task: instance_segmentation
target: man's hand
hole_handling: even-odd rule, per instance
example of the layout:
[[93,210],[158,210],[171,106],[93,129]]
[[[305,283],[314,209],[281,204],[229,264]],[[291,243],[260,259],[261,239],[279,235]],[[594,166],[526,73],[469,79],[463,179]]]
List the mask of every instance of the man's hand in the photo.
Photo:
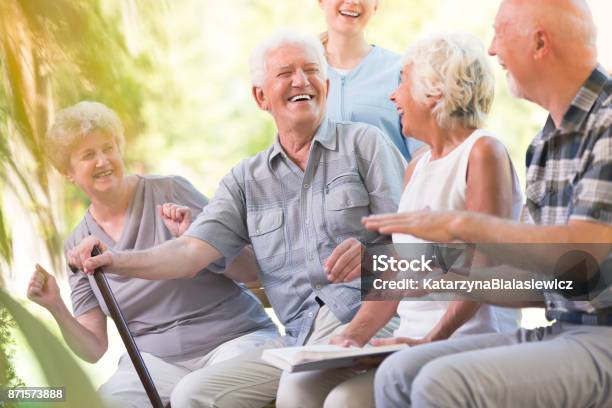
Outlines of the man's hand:
[[166,203],[157,207],[159,212],[165,225],[174,237],[180,237],[188,228],[192,221],[191,209],[189,207],[180,205],[173,203]]
[[431,341],[426,338],[418,339],[409,338],[405,337],[393,337],[389,338],[376,338],[371,340],[370,343],[374,346],[385,346],[401,344],[405,344],[412,347],[417,345],[429,343]]
[[329,281],[336,283],[347,282],[360,277],[361,273],[361,262],[363,246],[359,241],[353,238],[349,238],[338,245],[326,261],[324,266]]
[[443,211],[414,211],[416,212],[394,213],[375,215],[371,215],[363,219],[364,226],[369,230],[377,231],[381,234],[389,235],[395,233],[402,233],[412,235],[427,241],[438,242],[453,242],[456,238],[453,232],[453,228],[459,221],[463,213],[459,212]]
[[333,336],[330,340],[330,344],[335,345],[342,347],[348,348],[349,347],[360,347],[364,346],[357,341],[349,336],[342,334],[341,334]]
[[[73,267],[81,270],[87,274],[93,274],[96,269],[103,266],[107,266],[113,264],[113,258],[112,254],[104,244],[95,236],[91,235],[82,240],[77,246],[67,252],[68,263]],[[91,252],[96,245],[103,254],[93,257],[91,256]]]
[[27,297],[32,301],[49,310],[57,306],[61,303],[60,290],[54,277],[38,264],[36,264],[36,268],[30,280],[27,291]]
[[[356,371],[361,371],[370,369],[378,366],[384,359],[384,357],[373,357],[367,356],[355,359],[352,369]],[[348,335],[342,334],[333,336],[330,340],[330,344],[331,344],[347,348],[350,347],[358,347],[360,348],[364,346],[364,344],[362,344]]]

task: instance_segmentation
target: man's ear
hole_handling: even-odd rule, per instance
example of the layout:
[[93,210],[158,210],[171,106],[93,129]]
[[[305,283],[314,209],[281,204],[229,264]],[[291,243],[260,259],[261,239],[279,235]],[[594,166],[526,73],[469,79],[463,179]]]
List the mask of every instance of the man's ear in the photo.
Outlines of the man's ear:
[[269,110],[267,100],[262,89],[260,87],[254,86],[252,88],[252,94],[256,102],[260,109],[267,111]]
[[544,57],[550,52],[551,48],[551,40],[550,36],[548,32],[542,29],[537,29],[533,35],[534,46],[533,57],[536,60],[542,59]]

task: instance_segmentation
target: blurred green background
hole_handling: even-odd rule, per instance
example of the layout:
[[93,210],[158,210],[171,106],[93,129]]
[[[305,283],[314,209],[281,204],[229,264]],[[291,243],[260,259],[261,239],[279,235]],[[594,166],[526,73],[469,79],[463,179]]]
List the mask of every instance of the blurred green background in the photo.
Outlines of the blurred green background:
[[[60,277],[65,302],[69,302],[61,249],[64,238],[81,218],[88,204],[84,197],[53,170],[45,160],[43,136],[56,111],[84,99],[101,101],[117,111],[125,125],[127,141],[125,156],[129,171],[140,173],[179,174],[187,178],[210,197],[220,179],[237,161],[266,147],[274,138],[274,127],[270,117],[258,109],[252,100],[246,60],[252,47],[278,27],[292,27],[315,35],[325,30],[323,16],[316,0],[103,0],[1,0],[0,5],[0,273],[3,288],[48,326],[55,336],[62,337],[47,311],[24,300],[27,283],[37,261]],[[478,35],[487,48],[492,36],[492,24],[499,0],[382,0],[366,35],[370,42],[401,53],[420,32],[459,29]],[[487,126],[507,145],[520,176],[524,180],[523,156],[528,143],[546,119],[543,111],[531,104],[510,98],[503,74],[492,57],[497,77],[496,99]],[[14,354],[17,375],[29,386],[46,383],[21,333],[13,330],[14,345],[0,344]],[[612,64],[610,27],[603,22],[612,14],[610,0],[590,0],[599,29],[600,60],[610,71]],[[109,351],[97,365],[81,363],[96,387],[112,373],[123,347],[113,332]],[[528,312],[523,322],[532,326],[541,320],[541,314]]]

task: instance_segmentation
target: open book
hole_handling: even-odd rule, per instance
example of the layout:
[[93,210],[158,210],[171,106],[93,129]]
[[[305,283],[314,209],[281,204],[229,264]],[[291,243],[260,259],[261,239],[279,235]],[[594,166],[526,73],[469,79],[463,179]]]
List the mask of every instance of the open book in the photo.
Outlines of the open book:
[[289,372],[294,372],[349,367],[354,365],[360,359],[364,357],[384,357],[394,352],[407,347],[405,344],[376,347],[369,346],[362,348],[353,347],[347,348],[334,345],[318,345],[269,349],[265,350],[262,355],[263,360],[279,368]]

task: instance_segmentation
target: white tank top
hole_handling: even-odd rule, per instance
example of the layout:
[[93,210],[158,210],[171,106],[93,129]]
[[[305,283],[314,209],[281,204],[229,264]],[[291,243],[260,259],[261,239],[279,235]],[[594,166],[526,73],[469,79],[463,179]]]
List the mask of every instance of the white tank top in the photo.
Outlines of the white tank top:
[[[465,140],[447,155],[437,160],[431,160],[431,152],[427,152],[418,160],[413,173],[403,192],[398,208],[398,212],[403,212],[423,210],[428,208],[432,210],[466,210],[466,180],[469,156],[476,141],[482,137],[492,135],[492,133],[478,128]],[[419,301],[405,300],[400,302],[397,310],[400,317],[400,325],[394,334],[401,337],[421,338],[427,335],[445,313],[449,305],[450,301]],[[518,324],[519,310],[513,309],[482,305],[474,316],[455,332],[451,337],[467,334],[493,332],[508,332],[516,329]],[[517,175],[511,163],[513,179],[513,219],[518,219],[523,201]],[[423,241],[411,235],[403,234],[393,234],[393,243],[422,243]]]

